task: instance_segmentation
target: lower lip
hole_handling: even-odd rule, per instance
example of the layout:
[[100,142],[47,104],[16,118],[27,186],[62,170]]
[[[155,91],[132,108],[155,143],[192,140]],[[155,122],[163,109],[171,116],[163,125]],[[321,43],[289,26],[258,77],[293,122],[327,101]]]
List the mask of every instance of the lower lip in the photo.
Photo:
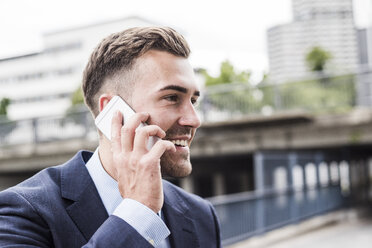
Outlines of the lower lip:
[[179,146],[175,145],[176,149],[176,151],[189,151],[189,147],[187,146]]

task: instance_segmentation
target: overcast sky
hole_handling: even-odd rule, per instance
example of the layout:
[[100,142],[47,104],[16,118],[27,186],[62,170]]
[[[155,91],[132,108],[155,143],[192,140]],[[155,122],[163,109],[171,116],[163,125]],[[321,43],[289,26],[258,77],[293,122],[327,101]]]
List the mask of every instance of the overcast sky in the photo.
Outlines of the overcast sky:
[[[231,0],[227,1],[211,0],[186,0],[182,1],[172,0],[106,0],[102,1],[94,0],[65,0],[61,1],[49,0],[0,0],[0,58],[18,55],[42,49],[42,41],[41,36],[43,32],[51,31],[121,18],[130,15],[136,15],[165,25],[169,25],[177,28],[184,33],[191,46],[192,52],[191,61],[194,67],[203,67],[215,74],[218,70],[219,64],[225,59],[229,59],[239,70],[251,70],[257,80],[261,78],[263,72],[268,70],[266,42],[266,29],[272,26],[289,22],[292,17],[291,0]],[[371,0],[353,0],[356,13],[356,22],[358,26],[366,26],[371,20],[372,13]]]

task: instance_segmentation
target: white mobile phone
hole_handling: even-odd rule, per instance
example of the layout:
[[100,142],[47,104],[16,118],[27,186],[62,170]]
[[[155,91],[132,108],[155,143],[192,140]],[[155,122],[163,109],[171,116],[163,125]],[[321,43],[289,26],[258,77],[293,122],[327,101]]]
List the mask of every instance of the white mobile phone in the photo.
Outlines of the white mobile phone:
[[[113,116],[118,109],[122,114],[125,121],[135,114],[135,111],[119,96],[114,96],[99,114],[95,119],[95,123],[99,130],[111,141],[111,130],[112,120]],[[146,147],[150,150],[151,148],[160,138],[155,136],[150,136]],[[140,128],[148,124],[142,123],[137,127]]]

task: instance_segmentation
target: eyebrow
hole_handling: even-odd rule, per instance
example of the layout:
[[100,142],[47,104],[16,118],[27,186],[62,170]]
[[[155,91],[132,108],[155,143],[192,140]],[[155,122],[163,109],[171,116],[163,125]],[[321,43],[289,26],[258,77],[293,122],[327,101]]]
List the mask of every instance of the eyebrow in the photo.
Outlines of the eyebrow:
[[[169,85],[167,86],[166,86],[160,89],[159,91],[172,90],[178,91],[185,94],[188,92],[188,89],[184,87],[176,85]],[[200,91],[195,91],[193,95],[198,96],[200,96]]]

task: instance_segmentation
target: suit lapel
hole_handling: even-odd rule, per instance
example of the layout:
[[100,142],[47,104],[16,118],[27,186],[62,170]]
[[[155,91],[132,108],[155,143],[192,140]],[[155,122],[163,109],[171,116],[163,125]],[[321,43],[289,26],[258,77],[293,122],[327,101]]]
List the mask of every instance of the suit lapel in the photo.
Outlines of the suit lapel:
[[65,209],[85,238],[88,241],[91,237],[108,217],[106,210],[101,200],[94,184],[85,165],[86,161],[91,157],[91,153],[79,152],[73,159],[68,162],[66,167],[61,171],[61,189],[62,197],[73,202]]
[[200,247],[198,239],[194,222],[190,217],[188,208],[185,206],[187,206],[179,195],[172,187],[169,183],[165,182],[164,185],[164,194],[165,196],[163,210],[168,227],[171,233],[170,238],[171,243],[173,248],[187,248],[191,247],[195,248]]

